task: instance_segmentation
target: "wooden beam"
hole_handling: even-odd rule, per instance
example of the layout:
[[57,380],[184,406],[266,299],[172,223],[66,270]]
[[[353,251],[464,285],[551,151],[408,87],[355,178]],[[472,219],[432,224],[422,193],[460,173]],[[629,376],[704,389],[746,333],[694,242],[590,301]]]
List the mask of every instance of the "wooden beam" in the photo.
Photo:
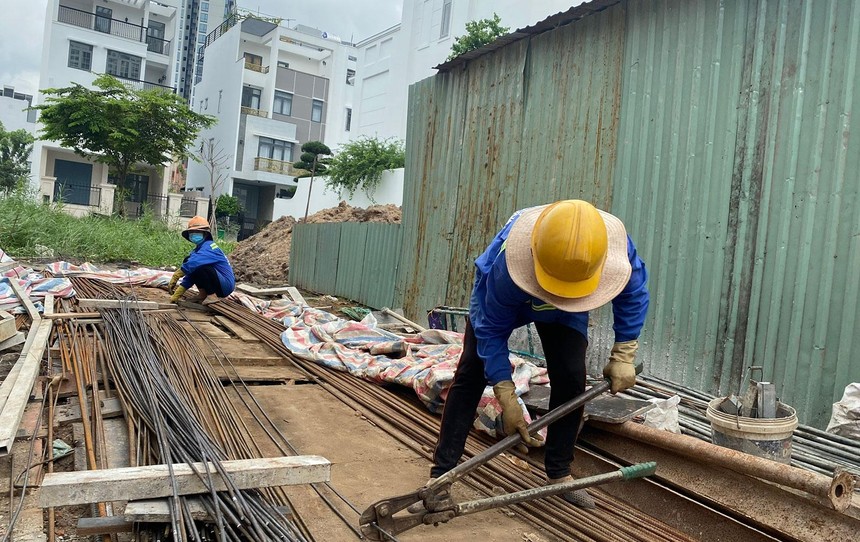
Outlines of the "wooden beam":
[[16,334],[0,343],[0,352],[1,352],[24,342],[26,336],[24,332],[16,332]]
[[[29,332],[27,342],[16,364],[16,378],[10,382],[8,376],[0,388],[0,400],[3,404],[0,408],[0,456],[8,454],[14,442],[21,419],[35,381],[40,370],[42,357],[52,330],[52,320],[42,319],[37,316]],[[49,295],[45,298],[45,310],[53,310],[53,296]]]
[[[70,404],[68,405],[59,405],[55,411],[54,424],[58,425],[63,423],[78,422],[82,421],[82,416],[81,409],[79,404]],[[107,398],[101,400],[101,414],[102,418],[108,419],[121,416],[123,415],[122,407],[118,398]],[[89,412],[93,405],[88,405]]]
[[168,307],[162,307],[160,303],[149,301],[115,300],[117,299],[100,299],[78,298],[78,303],[80,307],[87,308],[97,308],[114,309],[123,308],[144,310],[149,309],[170,308]]
[[34,323],[40,319],[40,315],[24,289],[19,285],[17,281],[7,277],[0,277],[0,279],[5,280],[9,283],[12,289],[24,307]]
[[4,341],[11,338],[16,335],[17,331],[15,316],[5,311],[0,310],[0,345]]
[[296,287],[287,287],[287,293],[294,303],[303,305],[307,305],[306,301]]
[[85,319],[100,318],[101,314],[97,312],[69,312],[65,313],[55,313],[44,316],[48,319],[54,320],[65,319]]
[[263,288],[259,288],[243,283],[236,285],[236,289],[249,295],[258,296],[276,296],[284,294],[288,294],[292,287],[285,286],[281,287]]
[[128,521],[122,516],[108,516],[106,517],[99,517],[91,518],[83,517],[78,519],[76,530],[76,536],[91,536],[133,532],[134,528],[134,524]]
[[[72,472],[52,473],[45,476],[40,489],[40,506],[44,508],[101,502],[149,499],[174,495],[168,465],[149,466]],[[327,459],[319,456],[292,456],[282,457],[224,461],[220,463],[235,486],[240,489],[305,484],[329,481],[331,465]],[[204,481],[206,477],[203,463],[194,463],[197,473],[187,464],[173,464],[175,485],[179,495],[208,493],[209,489]],[[226,484],[213,465],[208,464],[216,491],[226,491]]]
[[227,329],[237,337],[245,342],[258,342],[261,340],[242,326],[223,316],[216,316],[215,319],[219,325]]
[[[125,520],[131,522],[158,523],[169,523],[171,519],[168,499],[149,499],[151,500],[132,501],[127,503],[123,515]],[[200,499],[191,497],[186,499],[191,516],[196,521],[215,521],[205,508]],[[276,508],[279,512],[288,517],[292,514],[289,506],[280,506]]]

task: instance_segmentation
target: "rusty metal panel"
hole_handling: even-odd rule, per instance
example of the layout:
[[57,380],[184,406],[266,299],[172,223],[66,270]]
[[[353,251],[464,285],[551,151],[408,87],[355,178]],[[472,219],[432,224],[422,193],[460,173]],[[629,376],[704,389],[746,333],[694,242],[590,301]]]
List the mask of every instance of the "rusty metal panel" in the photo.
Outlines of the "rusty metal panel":
[[338,264],[340,247],[340,236],[343,224],[337,223],[329,223],[327,224],[318,224],[317,242],[315,256],[315,265],[313,279],[314,286],[313,291],[324,292],[335,292],[337,285]]
[[856,174],[860,153],[851,112],[858,104],[852,89],[858,84],[858,36],[860,32],[860,5],[838,0],[806,2],[800,0],[723,2],[667,0],[628,3],[623,102],[612,210],[624,220],[651,272],[652,308],[643,337],[642,355],[653,373],[711,392],[737,392],[750,365],[763,365],[765,378],[776,382],[781,399],[797,408],[801,421],[820,426],[827,422],[831,403],[840,396],[845,385],[860,378],[860,364],[851,352],[857,350],[860,322],[857,317],[860,211]]
[[570,25],[516,42],[470,62],[466,69],[443,73],[413,85],[410,90],[404,217],[404,264],[398,284],[407,314],[419,315],[439,304],[465,304],[473,281],[473,261],[516,209],[562,198],[584,197],[604,206],[609,204],[620,101],[624,8],[617,6],[590,17],[587,25]]
[[366,302],[362,294],[363,284],[368,281],[373,279],[365,274],[363,272],[367,257],[372,258],[366,249],[368,233],[363,224],[357,223],[341,223],[337,225],[341,229],[336,284],[335,289],[328,293],[354,300]]
[[400,224],[363,223],[357,225],[366,231],[366,253],[361,274],[364,278],[361,284],[359,300],[366,304],[377,309],[385,307],[398,307],[400,302],[395,296],[395,285],[398,269],[401,264],[402,228]]
[[313,290],[316,258],[317,234],[319,230],[312,225],[296,224],[293,228],[291,239],[290,267],[288,272],[289,282],[294,285],[304,289]]

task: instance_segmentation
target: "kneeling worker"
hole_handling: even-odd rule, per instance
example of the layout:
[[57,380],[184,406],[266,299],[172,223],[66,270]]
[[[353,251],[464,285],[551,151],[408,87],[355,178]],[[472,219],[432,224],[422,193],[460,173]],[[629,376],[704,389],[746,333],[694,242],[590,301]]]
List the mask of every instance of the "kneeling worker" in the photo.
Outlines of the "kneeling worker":
[[[634,357],[649,302],[646,270],[620,219],[581,200],[567,200],[516,212],[476,261],[476,277],[471,297],[462,353],[445,405],[431,475],[435,479],[455,467],[462,454],[484,388],[491,384],[501,406],[504,430],[508,435],[519,432],[527,446],[543,446],[540,436],[529,436],[521,407],[518,402],[509,359],[508,339],[515,328],[534,322],[544,350],[551,388],[550,410],[585,392],[588,312],[612,301],[615,342],[603,374],[610,379],[612,394],[635,385]],[[549,484],[571,480],[571,464],[582,414],[582,408],[548,426],[544,466]],[[582,508],[593,508],[595,503],[584,489],[561,495],[568,501]],[[447,490],[441,490],[436,498],[447,499]]]
[[187,228],[182,232],[182,236],[195,245],[190,254],[186,257],[181,266],[173,275],[167,288],[172,293],[171,302],[176,303],[183,295],[187,289],[196,286],[200,295],[192,301],[203,302],[210,294],[214,294],[221,298],[226,297],[232,293],[235,287],[235,280],[233,271],[224,253],[213,240],[208,222],[204,217],[194,216],[189,220]]

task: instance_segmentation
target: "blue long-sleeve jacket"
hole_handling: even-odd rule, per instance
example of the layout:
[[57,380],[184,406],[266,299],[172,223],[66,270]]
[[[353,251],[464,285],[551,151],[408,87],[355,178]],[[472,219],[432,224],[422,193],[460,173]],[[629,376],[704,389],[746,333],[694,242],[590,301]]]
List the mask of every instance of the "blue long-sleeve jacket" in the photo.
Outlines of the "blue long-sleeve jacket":
[[[587,337],[588,312],[575,313],[562,311],[523,291],[514,283],[507,270],[505,243],[512,226],[522,211],[518,211],[509,220],[503,229],[498,233],[484,253],[475,260],[476,276],[469,309],[470,321],[477,340],[477,351],[485,366],[485,376],[491,385],[511,378],[508,341],[513,330],[531,322],[552,322],[569,326]],[[647,272],[644,264],[637,254],[634,244],[628,235],[628,256],[633,269],[627,287],[612,301],[615,337],[616,342],[633,340],[638,338],[645,319],[649,302],[649,293],[647,289]]]
[[181,268],[185,275],[180,283],[183,287],[189,288],[193,285],[189,275],[201,267],[209,265],[213,266],[218,276],[224,297],[228,295],[235,289],[235,280],[233,271],[224,253],[213,240],[208,239],[195,247],[183,263]]

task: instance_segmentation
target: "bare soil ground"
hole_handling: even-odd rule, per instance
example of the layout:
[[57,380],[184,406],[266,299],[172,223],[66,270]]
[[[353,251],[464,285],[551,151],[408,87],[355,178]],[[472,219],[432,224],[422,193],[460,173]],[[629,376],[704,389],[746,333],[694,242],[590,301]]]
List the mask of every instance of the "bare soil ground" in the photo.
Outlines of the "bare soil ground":
[[[229,256],[235,274],[238,280],[261,285],[286,283],[289,266],[292,230],[297,221],[292,216],[285,216],[271,223],[258,233],[240,242]],[[399,223],[401,219],[401,208],[394,205],[375,205],[365,209],[351,206],[342,201],[337,207],[322,210],[307,217],[307,223],[347,222],[370,222]]]

